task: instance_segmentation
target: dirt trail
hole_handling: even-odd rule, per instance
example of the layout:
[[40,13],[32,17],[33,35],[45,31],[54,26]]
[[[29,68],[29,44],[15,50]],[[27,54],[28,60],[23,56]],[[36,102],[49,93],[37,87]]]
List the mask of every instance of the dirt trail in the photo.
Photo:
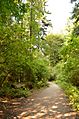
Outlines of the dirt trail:
[[50,86],[46,88],[39,91],[28,98],[23,98],[11,100],[6,102],[2,101],[0,103],[0,119],[79,119],[79,118],[78,114],[75,113],[69,105],[68,101],[62,90],[57,84],[51,83],[50,82]]

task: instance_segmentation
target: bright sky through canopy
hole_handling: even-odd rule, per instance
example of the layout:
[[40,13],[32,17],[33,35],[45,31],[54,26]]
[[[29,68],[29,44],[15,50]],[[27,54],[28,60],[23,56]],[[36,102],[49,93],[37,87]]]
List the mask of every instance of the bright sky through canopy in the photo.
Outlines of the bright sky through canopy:
[[70,12],[72,12],[72,3],[71,5],[70,0],[48,0],[47,5],[48,3],[48,9],[51,13],[51,16],[50,14],[48,18],[52,21],[53,28],[53,32],[55,33],[59,33],[64,30],[65,26],[67,22],[67,20],[70,16]]

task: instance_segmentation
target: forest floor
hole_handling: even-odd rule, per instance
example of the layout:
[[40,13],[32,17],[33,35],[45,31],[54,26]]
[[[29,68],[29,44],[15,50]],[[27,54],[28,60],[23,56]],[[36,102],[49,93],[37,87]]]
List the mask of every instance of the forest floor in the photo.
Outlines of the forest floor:
[[0,119],[79,119],[79,116],[77,112],[73,111],[73,110],[69,104],[69,102],[67,98],[67,96],[65,96],[64,92],[58,85],[54,83],[50,83],[49,86],[49,87],[44,88],[38,91],[35,91],[32,95],[27,98],[21,97],[23,98],[11,99],[5,99],[7,100],[0,98]]

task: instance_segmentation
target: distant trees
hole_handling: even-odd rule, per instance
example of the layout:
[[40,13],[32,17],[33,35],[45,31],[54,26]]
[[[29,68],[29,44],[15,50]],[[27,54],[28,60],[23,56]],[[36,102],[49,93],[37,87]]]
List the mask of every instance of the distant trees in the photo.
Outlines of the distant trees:
[[62,35],[54,34],[56,35],[52,34],[50,34],[46,36],[46,40],[48,45],[47,44],[48,48],[48,54],[50,62],[53,68],[61,59],[60,52],[60,50],[63,44],[64,40]]

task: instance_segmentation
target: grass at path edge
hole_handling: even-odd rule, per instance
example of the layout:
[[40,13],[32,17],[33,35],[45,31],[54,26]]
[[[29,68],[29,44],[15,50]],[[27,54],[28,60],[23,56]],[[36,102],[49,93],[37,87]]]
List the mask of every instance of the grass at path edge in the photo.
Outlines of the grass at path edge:
[[56,83],[64,90],[66,95],[68,96],[70,103],[75,111],[79,111],[79,89],[71,84],[64,81],[58,80],[56,80],[55,83]]

